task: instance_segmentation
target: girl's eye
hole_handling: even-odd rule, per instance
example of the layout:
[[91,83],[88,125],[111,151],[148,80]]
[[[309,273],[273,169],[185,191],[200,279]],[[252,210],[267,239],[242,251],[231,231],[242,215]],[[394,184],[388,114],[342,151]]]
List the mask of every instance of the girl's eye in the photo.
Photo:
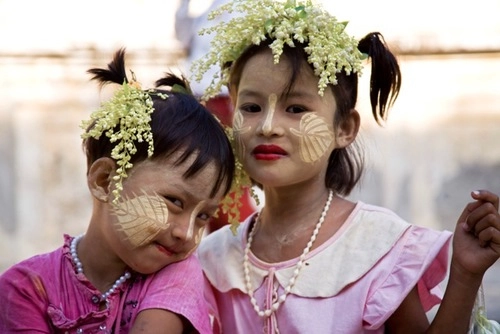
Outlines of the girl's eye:
[[165,198],[170,202],[176,206],[180,208],[183,208],[183,203],[179,199],[172,197],[166,196]]
[[307,109],[303,107],[295,105],[287,108],[286,111],[289,113],[295,113],[293,114],[305,112]]
[[246,112],[253,113],[260,112],[262,109],[259,105],[255,104],[245,104],[247,105],[242,105],[239,109]]
[[211,219],[212,215],[211,215],[204,213],[200,213],[198,216],[198,218],[204,221],[207,221]]

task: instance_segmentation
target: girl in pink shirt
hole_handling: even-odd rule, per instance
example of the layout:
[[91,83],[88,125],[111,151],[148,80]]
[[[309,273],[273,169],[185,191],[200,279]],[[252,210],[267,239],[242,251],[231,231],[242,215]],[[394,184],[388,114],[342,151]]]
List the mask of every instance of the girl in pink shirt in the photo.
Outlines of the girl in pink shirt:
[[125,51],[120,49],[106,69],[94,68],[88,71],[100,85],[115,83],[119,85],[112,98],[91,115],[90,120],[83,123],[83,145],[87,158],[87,182],[94,206],[86,233],[76,237],[64,236],[64,246],[50,253],[35,256],[13,266],[0,276],[0,333],[211,333],[209,310],[203,294],[203,273],[194,252],[200,241],[205,227],[216,210],[220,201],[230,189],[234,172],[234,158],[231,146],[221,125],[189,92],[189,86],[183,78],[168,74],[156,82],[156,87],[164,86],[171,89],[141,89],[132,72],[132,80],[127,77],[124,63]]
[[[449,280],[444,296],[436,289],[447,273],[450,232],[439,232],[409,224],[388,210],[345,198],[360,180],[363,161],[355,145],[361,118],[356,109],[358,79],[366,57],[371,59],[370,93],[373,116],[379,123],[386,119],[388,109],[398,95],[401,79],[398,61],[385,44],[381,33],[371,33],[358,41],[345,33],[345,22],[340,22],[312,1],[235,0],[220,11],[235,9],[240,15],[213,28],[215,35],[210,52],[193,67],[202,73],[215,64],[222,65],[222,70],[205,92],[208,97],[220,90],[221,85],[227,85],[235,110],[233,125],[235,147],[244,169],[255,184],[263,189],[265,200],[262,210],[248,218],[234,233],[226,227],[208,236],[199,248],[199,256],[214,293],[213,303],[218,307],[221,328],[224,333],[445,333],[467,333],[476,296],[484,273],[500,257],[500,223],[498,196],[486,190],[472,192],[472,199],[459,218],[454,235]],[[441,306],[430,324],[425,312],[440,302]]]

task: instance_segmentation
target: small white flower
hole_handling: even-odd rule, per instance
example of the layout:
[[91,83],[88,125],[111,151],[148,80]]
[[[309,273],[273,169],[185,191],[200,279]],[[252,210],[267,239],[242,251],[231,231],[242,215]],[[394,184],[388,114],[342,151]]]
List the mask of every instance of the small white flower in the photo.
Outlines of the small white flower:
[[81,137],[84,139],[91,138],[99,139],[103,132],[109,139],[111,143],[118,142],[112,149],[111,156],[119,166],[113,179],[115,181],[114,202],[118,201],[122,188],[122,182],[128,176],[126,171],[132,168],[133,164],[129,162],[131,158],[137,151],[134,141],[139,141],[146,140],[148,143],[148,156],[152,156],[154,151],[153,140],[150,123],[151,121],[151,115],[154,111],[153,102],[149,94],[141,90],[140,86],[135,82],[124,83],[120,89],[116,91],[112,98],[108,101],[102,104],[100,108],[91,114],[90,120],[82,122],[81,127],[85,130]]
[[[275,63],[278,63],[285,44],[294,47],[296,42],[309,44],[305,47],[309,63],[315,68],[315,73],[320,79],[318,85],[318,92],[321,96],[328,84],[337,85],[336,74],[344,70],[348,73],[354,72],[361,73],[363,56],[357,48],[358,42],[345,32],[346,22],[339,22],[318,4],[313,4],[311,0],[296,1],[264,0],[233,0],[210,14],[211,20],[225,11],[244,13],[228,21],[200,31],[200,35],[216,32],[213,38],[211,51],[204,57],[193,63],[191,70],[194,80],[201,81],[203,76],[212,66],[234,61],[251,45],[258,45],[269,36],[274,40],[270,47],[272,51]],[[203,98],[207,99],[219,93],[222,86],[228,84],[229,69],[220,71],[206,90]]]

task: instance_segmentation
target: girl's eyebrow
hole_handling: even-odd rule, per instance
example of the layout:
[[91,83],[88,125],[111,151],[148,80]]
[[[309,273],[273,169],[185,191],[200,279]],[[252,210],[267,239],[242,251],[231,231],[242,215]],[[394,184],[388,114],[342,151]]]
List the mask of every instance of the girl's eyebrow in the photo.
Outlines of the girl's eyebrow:
[[[308,92],[303,90],[293,90],[287,93],[283,92],[280,95],[280,100],[291,98],[300,98],[310,100],[314,99],[317,95],[318,95],[316,91],[312,92]],[[247,89],[243,89],[238,92],[238,97],[261,97],[266,94],[253,90]]]
[[259,97],[262,95],[256,91],[248,89],[243,89],[238,91],[238,97]]
[[302,90],[297,91],[293,90],[284,95],[287,98],[300,98],[309,100],[313,99],[318,96],[317,92],[316,91],[312,93]]

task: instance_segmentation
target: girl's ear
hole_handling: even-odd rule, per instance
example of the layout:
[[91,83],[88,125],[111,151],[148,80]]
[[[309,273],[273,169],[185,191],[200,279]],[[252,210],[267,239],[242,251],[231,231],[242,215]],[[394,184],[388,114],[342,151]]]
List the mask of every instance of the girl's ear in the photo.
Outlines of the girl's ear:
[[106,157],[102,157],[104,158],[100,158],[93,163],[90,168],[87,177],[87,181],[90,192],[94,198],[102,202],[108,202],[110,194],[110,185],[116,167],[115,163],[113,159]]
[[338,125],[337,129],[336,138],[337,148],[344,148],[351,144],[355,139],[358,133],[360,125],[360,115],[355,109],[351,109],[348,116]]

